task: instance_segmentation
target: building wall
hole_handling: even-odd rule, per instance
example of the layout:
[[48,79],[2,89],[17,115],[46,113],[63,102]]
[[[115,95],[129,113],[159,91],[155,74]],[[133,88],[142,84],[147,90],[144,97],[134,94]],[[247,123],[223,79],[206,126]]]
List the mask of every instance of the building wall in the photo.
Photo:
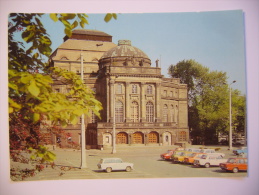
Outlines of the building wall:
[[[189,141],[188,118],[187,95],[187,86],[180,83],[179,79],[175,78],[164,78],[159,67],[152,67],[149,59],[143,60],[142,66],[138,66],[131,61],[120,59],[99,61],[103,53],[116,46],[113,42],[103,42],[104,48],[97,47],[95,41],[85,41],[67,39],[53,54],[51,58],[53,66],[60,67],[80,74],[80,53],[83,52],[85,69],[84,70],[85,84],[96,91],[96,97],[102,104],[104,109],[101,112],[101,119],[92,121],[91,117],[86,118],[86,144],[93,148],[108,147],[112,145],[115,106],[116,102],[121,102],[123,109],[120,111],[123,113],[122,120],[115,120],[116,143],[129,145],[136,144],[145,144],[172,145],[180,141]],[[71,134],[73,139],[80,145],[80,124],[73,126],[71,125],[65,128],[66,132]],[[68,89],[66,85],[54,85],[53,89],[59,89],[59,92],[64,92]],[[153,105],[153,115],[147,117],[148,103]],[[87,46],[92,49],[86,50],[80,50],[82,45]],[[62,141],[66,143],[67,139]],[[138,112],[138,117],[135,116]]]

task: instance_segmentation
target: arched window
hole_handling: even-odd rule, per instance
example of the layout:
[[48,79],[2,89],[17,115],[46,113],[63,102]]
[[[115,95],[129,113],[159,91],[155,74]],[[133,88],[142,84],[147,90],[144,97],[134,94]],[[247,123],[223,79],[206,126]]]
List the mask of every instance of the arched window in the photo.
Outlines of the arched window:
[[115,107],[115,118],[116,120],[114,121],[119,122],[124,122],[124,110],[123,103],[121,101],[117,101]]
[[139,122],[139,106],[137,102],[135,100],[133,103],[132,101],[131,110],[131,118],[132,122]]
[[149,84],[147,87],[147,94],[152,94],[153,93],[152,88],[151,84],[150,86]]
[[132,93],[136,94],[137,92],[137,86],[138,85],[134,84],[132,86]]
[[168,122],[168,106],[165,104],[163,108],[163,122]]
[[154,107],[152,102],[148,102],[146,105],[146,118],[147,122],[154,122]]
[[68,58],[64,56],[59,60],[68,60]]

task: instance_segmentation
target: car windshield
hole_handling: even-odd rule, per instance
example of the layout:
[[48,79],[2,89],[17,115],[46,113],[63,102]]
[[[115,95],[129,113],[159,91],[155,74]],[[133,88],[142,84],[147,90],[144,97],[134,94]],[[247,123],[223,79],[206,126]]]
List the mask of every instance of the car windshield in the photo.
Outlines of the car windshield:
[[231,158],[230,159],[229,158],[227,162],[230,163],[234,163],[235,161],[235,159]]

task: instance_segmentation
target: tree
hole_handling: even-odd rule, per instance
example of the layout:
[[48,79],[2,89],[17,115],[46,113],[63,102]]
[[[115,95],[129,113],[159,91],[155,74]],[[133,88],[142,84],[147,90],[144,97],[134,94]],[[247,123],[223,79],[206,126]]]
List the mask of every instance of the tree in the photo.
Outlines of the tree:
[[[202,143],[213,144],[217,143],[218,134],[226,132],[229,126],[229,98],[229,90],[227,84],[227,77],[226,73],[217,71],[212,71],[193,60],[184,60],[174,65],[169,66],[169,73],[172,77],[176,77],[180,78],[180,82],[187,84],[188,88],[188,110],[189,125],[191,136],[194,140],[194,143]],[[234,110],[239,110],[234,112],[233,113],[233,118],[237,119],[240,115],[243,115],[244,111],[244,98],[240,96],[240,92],[239,95],[233,96],[233,104]],[[242,126],[242,121],[239,126]]]
[[[69,123],[76,124],[79,117],[83,114],[89,115],[91,109],[99,117],[99,112],[102,108],[101,103],[95,99],[94,92],[83,84],[80,78],[77,74],[56,68],[49,68],[47,59],[48,59],[52,51],[50,46],[52,42],[41,21],[42,14],[33,14],[13,13],[9,15],[8,38],[8,54],[9,102],[9,121],[10,149],[14,150],[27,148],[36,149],[37,155],[51,162],[55,156],[48,153],[39,144],[44,141],[44,137],[40,131],[40,127],[45,119],[52,122],[43,124],[52,130],[56,129],[55,125],[58,123],[65,127]],[[71,36],[73,30],[80,25],[83,29],[88,22],[86,14],[50,14],[50,18],[55,22],[59,21],[64,24],[64,32],[67,36]],[[51,86],[56,79],[69,85],[71,89],[67,94],[59,93],[53,91]],[[117,19],[117,15],[109,13],[104,17],[106,22],[110,21],[112,18]],[[19,41],[15,40],[14,36],[17,31],[22,31],[21,36],[24,41]],[[39,155],[43,150],[45,155]]]

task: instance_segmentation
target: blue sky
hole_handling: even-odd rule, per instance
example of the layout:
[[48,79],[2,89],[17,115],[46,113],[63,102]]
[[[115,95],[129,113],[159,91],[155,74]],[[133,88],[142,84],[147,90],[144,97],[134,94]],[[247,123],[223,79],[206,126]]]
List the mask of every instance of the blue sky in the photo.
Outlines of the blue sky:
[[[118,15],[118,19],[106,23],[103,19],[106,14],[89,14],[89,25],[84,26],[87,29],[93,29],[105,32],[113,36],[113,42],[117,44],[118,40],[125,39],[131,40],[132,44],[145,52],[150,58],[154,67],[155,59],[159,59],[161,63],[162,73],[165,77],[169,77],[167,71],[169,66],[183,60],[193,59],[203,65],[213,70],[226,72],[229,79],[228,82],[237,81],[232,87],[240,90],[244,95],[246,92],[245,59],[244,16],[242,10],[234,10],[230,11],[191,12],[165,13],[147,13],[139,14],[135,13],[131,14],[124,13]],[[59,22],[55,23],[50,20],[48,16],[44,16],[44,24],[46,24],[47,30],[51,37],[53,42],[52,49],[55,50],[63,41],[64,34],[63,27]]]

